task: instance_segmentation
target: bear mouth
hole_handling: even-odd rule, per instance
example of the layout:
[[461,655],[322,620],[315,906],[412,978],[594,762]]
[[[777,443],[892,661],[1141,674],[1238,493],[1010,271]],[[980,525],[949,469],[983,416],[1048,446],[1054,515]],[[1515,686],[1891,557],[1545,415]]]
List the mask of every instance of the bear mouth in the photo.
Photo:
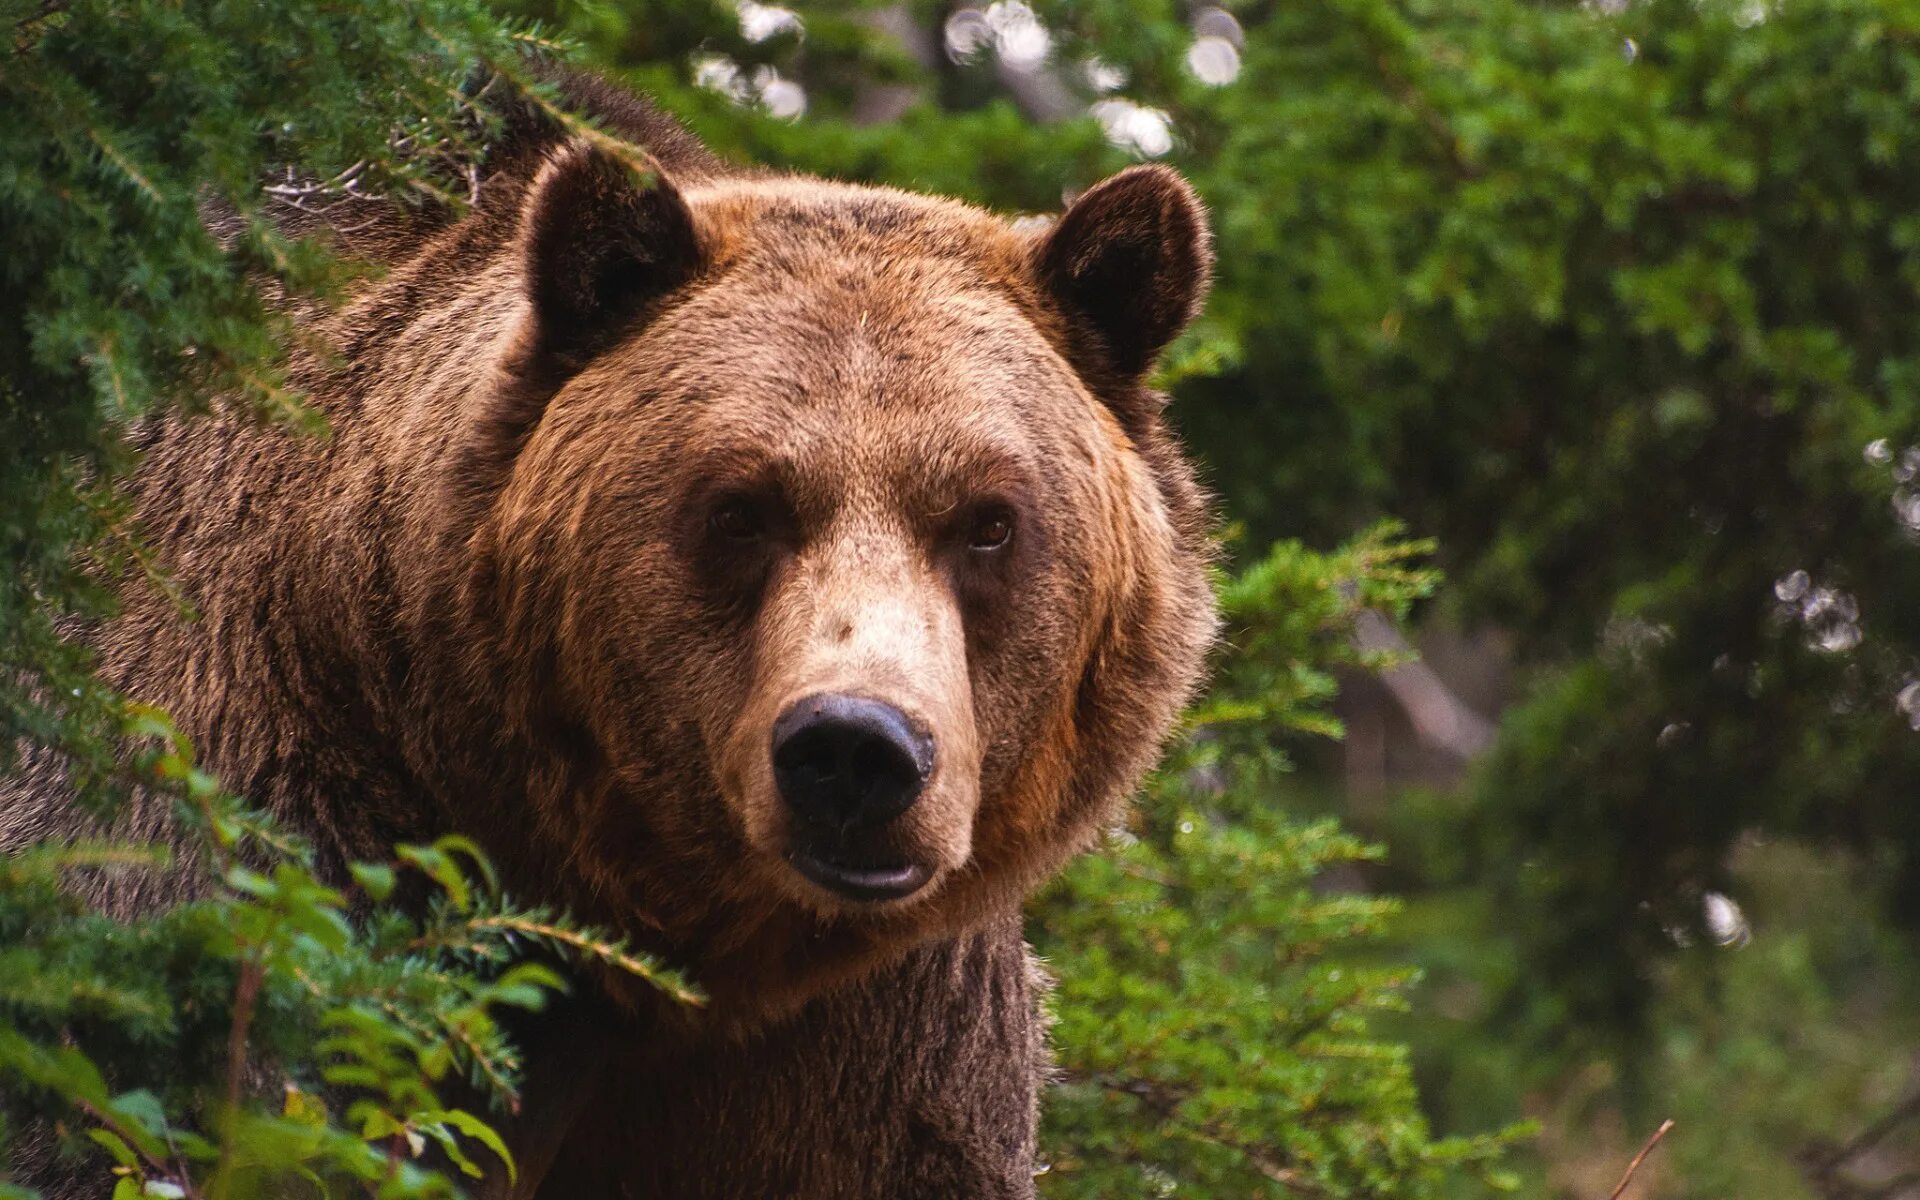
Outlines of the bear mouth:
[[876,903],[902,899],[920,890],[930,879],[932,872],[925,866],[913,863],[881,864],[835,862],[797,849],[788,854],[788,862],[808,880],[845,898],[868,903]]

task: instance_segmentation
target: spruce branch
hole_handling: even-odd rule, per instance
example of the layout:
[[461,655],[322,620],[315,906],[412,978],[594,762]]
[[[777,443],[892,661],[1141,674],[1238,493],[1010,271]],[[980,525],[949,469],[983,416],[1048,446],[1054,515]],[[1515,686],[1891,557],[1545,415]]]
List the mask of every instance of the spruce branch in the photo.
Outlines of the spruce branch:
[[591,928],[570,926],[539,909],[526,913],[500,912],[473,916],[444,929],[434,931],[409,944],[409,949],[424,949],[432,946],[455,947],[467,944],[459,940],[470,935],[517,934],[579,958],[594,961],[649,982],[684,1005],[703,1006],[706,996],[649,956],[630,951],[624,938],[612,937]]

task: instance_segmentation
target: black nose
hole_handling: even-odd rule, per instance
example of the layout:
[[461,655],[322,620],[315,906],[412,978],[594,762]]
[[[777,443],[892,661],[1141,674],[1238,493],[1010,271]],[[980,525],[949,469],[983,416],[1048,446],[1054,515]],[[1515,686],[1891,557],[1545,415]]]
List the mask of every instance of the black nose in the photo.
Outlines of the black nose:
[[784,801],[804,824],[835,835],[880,827],[906,811],[918,797],[934,767],[932,739],[916,730],[904,714],[890,705],[864,698],[832,694],[812,696],[797,702],[775,722],[772,751],[774,779]]

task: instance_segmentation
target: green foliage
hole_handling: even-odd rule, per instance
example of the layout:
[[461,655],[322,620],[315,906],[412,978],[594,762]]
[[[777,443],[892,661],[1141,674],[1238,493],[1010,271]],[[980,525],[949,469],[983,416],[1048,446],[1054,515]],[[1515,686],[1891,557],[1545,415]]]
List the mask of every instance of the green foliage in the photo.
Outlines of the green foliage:
[[[1059,969],[1063,1086],[1050,1119],[1051,1191],[1419,1195],[1488,1170],[1485,1144],[1430,1140],[1385,1034],[1407,1035],[1442,1125],[1483,1130],[1532,1109],[1591,1137],[1610,1176],[1639,1138],[1593,1132],[1624,1096],[1636,1126],[1682,1117],[1663,1150],[1684,1195],[1801,1195],[1804,1154],[1895,1105],[1916,987],[1909,930],[1920,911],[1920,552],[1920,326],[1915,326],[1920,8],[1911,0],[1660,0],[1580,5],[1539,0],[1338,0],[1310,6],[1239,4],[1238,77],[1213,87],[1186,68],[1196,9],[1167,0],[1043,1],[1054,109],[1009,86],[992,50],[951,57],[939,41],[951,4],[818,1],[795,6],[805,27],[753,40],[730,4],[518,0],[738,158],[964,196],[1009,211],[1043,211],[1134,158],[1092,119],[1091,57],[1122,72],[1116,96],[1166,113],[1170,154],[1212,205],[1223,254],[1210,312],[1165,365],[1176,416],[1253,545],[1291,534],[1325,545],[1394,512],[1438,540],[1450,619],[1507,634],[1524,696],[1465,789],[1409,799],[1387,821],[1391,861],[1285,811],[1310,789],[1282,773],[1287,736],[1324,733],[1352,603],[1406,604],[1420,587],[1366,591],[1384,564],[1284,549],[1226,584],[1240,655],[1113,857],[1082,863],[1049,897],[1034,930]],[[0,746],[20,734],[69,746],[93,784],[108,778],[117,709],[54,630],[62,614],[99,612],[96,566],[125,566],[135,553],[110,493],[120,421],[157,403],[224,393],[276,410],[278,331],[246,284],[257,276],[324,293],[332,268],[246,219],[229,245],[200,232],[202,194],[250,214],[259,170],[293,156],[336,175],[365,157],[402,189],[427,180],[385,141],[396,120],[425,111],[453,143],[472,132],[448,91],[469,60],[497,60],[496,32],[452,0],[410,7],[40,4],[0,0],[17,52],[0,81],[13,124],[0,141],[8,316],[0,347]],[[1410,893],[1385,942],[1363,943],[1385,911],[1327,890],[1361,876]],[[1746,949],[1713,945],[1703,902],[1731,895],[1753,923]],[[805,86],[806,117],[783,122],[758,110],[767,71]]]
[[[1283,9],[1249,37],[1242,80],[1189,122],[1211,145],[1196,170],[1232,248],[1215,317],[1242,349],[1224,374],[1189,386],[1182,411],[1244,521],[1332,531],[1379,510],[1408,514],[1440,541],[1454,619],[1500,629],[1513,640],[1523,698],[1463,791],[1403,809],[1391,823],[1399,881],[1416,894],[1414,959],[1446,969],[1426,996],[1462,1016],[1407,1026],[1446,1118],[1475,1126],[1547,1095],[1588,1097],[1561,1110],[1565,1157],[1611,1101],[1643,1132],[1669,1114],[1682,1120],[1666,1149],[1683,1196],[1848,1194],[1810,1169],[1822,1147],[1899,1108],[1916,988],[1908,963],[1920,900],[1920,688],[1920,509],[1914,505],[1920,414],[1916,304],[1913,101],[1920,96],[1920,7],[1880,0],[1761,4],[1649,0],[1609,14],[1574,5],[1369,3]],[[1756,845],[1803,857],[1796,890],[1868,923],[1858,935],[1779,899]],[[1718,946],[1705,918],[1715,895],[1745,908],[1753,942]],[[1880,1148],[1913,1163],[1912,1128]],[[1877,958],[1841,952],[1857,935],[1883,948]],[[1625,1134],[1591,1152],[1629,1154],[1639,1137]],[[1474,1031],[1448,1043],[1440,1031],[1464,1018]]]
[[[106,612],[100,580],[133,566],[164,587],[164,565],[146,562],[111,488],[130,421],[215,395],[267,418],[313,424],[276,371],[290,334],[260,289],[330,299],[343,267],[272,226],[269,209],[417,192],[417,203],[457,203],[439,169],[485,131],[466,86],[476,62],[513,76],[514,38],[452,1],[351,11],[234,5],[58,4],[6,13],[19,69],[0,77],[0,92],[24,117],[0,142],[0,201],[19,246],[6,264],[12,332],[0,337],[0,480],[10,512],[0,622],[0,745],[24,738],[64,748],[85,791],[104,794],[128,778],[122,733],[162,742],[133,761],[131,778],[175,791],[193,854],[177,863],[150,849],[99,843],[31,848],[0,863],[0,1114],[16,1138],[60,1131],[60,1153],[113,1167],[118,1195],[269,1196],[297,1186],[386,1197],[441,1196],[506,1152],[487,1116],[512,1104],[520,1067],[504,1021],[561,988],[551,962],[630,972],[697,1003],[689,985],[601,934],[499,898],[479,851],[457,838],[351,866],[345,890],[321,880],[310,849],[219,791],[157,714],[128,714],[87,676],[84,653],[55,635],[65,617]],[[1236,642],[1219,695],[1195,715],[1187,746],[1113,856],[1088,863],[1058,887],[1034,927],[1061,969],[1059,1047],[1070,1081],[1056,1097],[1050,1189],[1074,1195],[1176,1180],[1235,1194],[1424,1195],[1463,1168],[1487,1176],[1496,1141],[1433,1141],[1417,1109],[1404,1051],[1368,1040],[1367,1014],[1396,1005],[1408,975],[1341,959],[1344,944],[1376,929],[1390,905],[1313,892],[1316,877],[1372,852],[1324,824],[1295,824],[1268,801],[1287,737],[1333,733],[1334,667],[1358,664],[1347,627],[1362,606],[1403,613],[1433,582],[1409,562],[1429,549],[1382,529],[1327,557],[1287,543],[1222,587]],[[1090,126],[1040,130],[1003,103],[916,116],[896,130],[744,122],[678,77],[687,49],[726,32],[722,10],[678,4],[572,10],[568,26],[588,41],[648,60],[652,87],[712,121],[724,146],[1031,208],[1053,208],[1063,179],[1088,180],[1121,161]],[[808,51],[870,84],[915,77],[852,11],[810,16]],[[127,922],[86,906],[87,881],[133,871],[194,878],[202,898]],[[1182,349],[1168,376],[1217,369],[1219,342]],[[304,173],[279,195],[259,190],[265,173],[296,160]],[[855,104],[857,88],[814,84],[820,104]],[[969,153],[960,157],[923,133],[963,131]]]
[[[691,1004],[701,999],[686,982],[613,938],[549,912],[518,908],[497,894],[485,857],[462,837],[397,848],[393,862],[353,864],[354,888],[341,891],[320,881],[311,849],[250,810],[194,767],[182,742],[157,716],[146,715],[138,732],[161,740],[139,763],[140,774],[173,791],[196,854],[180,862],[153,848],[97,843],[38,846],[0,860],[0,1131],[25,1129],[34,1118],[59,1123],[65,1155],[90,1155],[121,1178],[115,1194],[229,1199],[294,1194],[289,1189],[390,1198],[456,1196],[455,1178],[480,1175],[483,1162],[513,1163],[487,1117],[514,1105],[521,1064],[502,1020],[509,1012],[537,1010],[564,985],[554,966],[572,964],[636,974]],[[161,871],[190,874],[205,898],[123,922],[84,903],[88,875]],[[493,1106],[476,1114],[453,1097]]]
[[[392,863],[355,865],[349,892],[321,880],[310,848],[261,819],[198,770],[161,715],[132,710],[93,679],[72,622],[106,614],[113,577],[136,569],[164,588],[164,565],[148,561],[114,488],[134,422],[172,407],[220,404],[320,430],[279,374],[292,331],[265,296],[332,299],[347,270],[315,244],[279,232],[270,210],[319,203],[459,203],[444,173],[486,130],[468,81],[523,76],[522,35],[460,0],[352,5],[3,0],[0,158],[0,526],[0,771],[29,743],[63,750],[82,798],[103,802],[132,782],[176,793],[191,855],[177,862],[156,846],[85,843],[34,846],[0,860],[0,1148],[77,1156],[119,1176],[113,1195],[234,1198],[310,1191],[387,1197],[456,1195],[455,1179],[506,1153],[486,1119],[458,1103],[511,1104],[520,1068],[502,1017],[541,1006],[562,984],[550,962],[637,974],[692,1002],[688,985],[604,935],[498,897],[478,850],[459,839],[397,850]],[[89,884],[114,875],[164,873],[202,898],[130,921],[88,907]]]
[[[1899,3],[1818,0],[1782,6],[1646,2],[1610,18],[1560,5],[1383,6],[1342,40],[1286,38],[1248,69],[1286,73],[1310,104],[1342,104],[1345,120],[1227,118],[1217,168],[1237,175],[1221,217],[1253,233],[1254,206],[1275,235],[1237,248],[1228,271],[1299,273],[1302,310],[1284,326],[1250,313],[1245,367],[1217,384],[1245,398],[1231,444],[1250,447],[1306,432],[1304,464],[1335,464],[1343,479],[1227,469],[1259,510],[1324,513],[1388,505],[1440,537],[1460,613],[1515,633],[1537,682],[1475,786],[1472,872],[1518,915],[1528,983],[1556,994],[1573,1029],[1629,1039],[1644,1035],[1654,965],[1675,950],[1665,926],[1697,927],[1703,891],[1736,891],[1728,856],[1745,831],[1840,841],[1896,860],[1886,882],[1892,912],[1914,914],[1920,829],[1911,802],[1920,745],[1897,702],[1920,658],[1912,599],[1920,587],[1901,446],[1916,435],[1916,331],[1887,317],[1915,302],[1910,180],[1920,153],[1902,102],[1920,94],[1919,9]],[[1309,362],[1263,361],[1261,347],[1310,347]],[[1303,432],[1281,398],[1326,428]],[[1247,180],[1284,180],[1254,202]]]
[[[111,776],[118,704],[90,677],[86,652],[57,634],[65,617],[101,615],[109,599],[102,578],[129,566],[155,571],[138,547],[110,482],[128,463],[127,424],[166,405],[204,405],[211,396],[263,415],[311,424],[277,369],[290,332],[263,300],[263,287],[311,297],[331,294],[342,271],[315,243],[282,235],[267,217],[286,200],[261,190],[269,170],[290,162],[345,193],[437,196],[435,148],[457,153],[480,128],[460,85],[477,62],[513,69],[519,40],[466,0],[331,5],[123,0],[0,0],[7,68],[1,70],[0,219],[8,243],[0,264],[0,768],[10,763],[23,739],[60,745],[73,757],[80,785],[97,795]],[[217,236],[207,218],[224,211]]]
[[1054,1043],[1062,1078],[1046,1108],[1044,1194],[1063,1197],[1168,1194],[1236,1196],[1427,1197],[1462,1177],[1509,1189],[1514,1180],[1498,1167],[1504,1138],[1434,1139],[1418,1106],[1406,1050],[1372,1034],[1369,1016],[1403,1005],[1409,970],[1371,965],[1355,953],[1354,940],[1375,936],[1397,905],[1324,887],[1328,873],[1378,854],[1325,821],[1302,823],[1275,803],[1274,784],[1287,769],[1286,739],[1331,732],[1332,667],[1360,665],[1350,626],[1362,608],[1402,614],[1435,578],[1409,563],[1430,547],[1403,541],[1387,526],[1328,556],[1284,542],[1221,589],[1232,642],[1216,693],[1191,716],[1189,736],[1106,852],[1078,861],[1042,899],[1031,922],[1034,942],[1058,978]]

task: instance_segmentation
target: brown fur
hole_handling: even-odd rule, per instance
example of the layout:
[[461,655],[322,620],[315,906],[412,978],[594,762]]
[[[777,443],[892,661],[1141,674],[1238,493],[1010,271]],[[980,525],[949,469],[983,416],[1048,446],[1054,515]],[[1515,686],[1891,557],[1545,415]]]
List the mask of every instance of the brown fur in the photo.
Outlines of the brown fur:
[[[1041,235],[950,200],[725,169],[664,118],[593,81],[572,81],[573,97],[658,161],[644,180],[608,153],[523,120],[497,150],[476,211],[460,219],[406,213],[339,239],[389,267],[343,311],[311,323],[338,355],[297,365],[333,433],[323,442],[222,418],[166,421],[148,432],[136,493],[145,527],[205,615],[191,624],[138,588],[97,640],[106,677],[171,712],[221,778],[315,835],[333,865],[454,827],[481,837],[517,895],[562,903],[687,966],[713,997],[697,1019],[620,984],[533,1032],[537,1069],[519,1150],[552,1168],[540,1196],[1008,1196],[1029,1194],[1034,1091],[1042,1068],[1029,968],[1012,915],[1028,890],[1086,844],[1147,769],[1191,688],[1212,632],[1203,501],[1140,376],[1198,305],[1211,261],[1203,217],[1187,186],[1161,168],[1137,168],[1093,189]],[[798,696],[849,691],[897,705],[939,748],[928,790],[887,832],[891,849],[932,871],[927,887],[886,905],[848,903],[787,864],[788,826],[767,765],[773,719]],[[0,798],[0,846],[72,828],[45,766]],[[988,508],[1011,515],[1014,537],[991,554],[967,547],[967,524]],[[710,513],[747,504],[764,526],[751,542],[717,535]],[[161,808],[148,800],[128,819],[135,834],[164,836]],[[166,897],[124,893],[107,899],[130,913]]]

